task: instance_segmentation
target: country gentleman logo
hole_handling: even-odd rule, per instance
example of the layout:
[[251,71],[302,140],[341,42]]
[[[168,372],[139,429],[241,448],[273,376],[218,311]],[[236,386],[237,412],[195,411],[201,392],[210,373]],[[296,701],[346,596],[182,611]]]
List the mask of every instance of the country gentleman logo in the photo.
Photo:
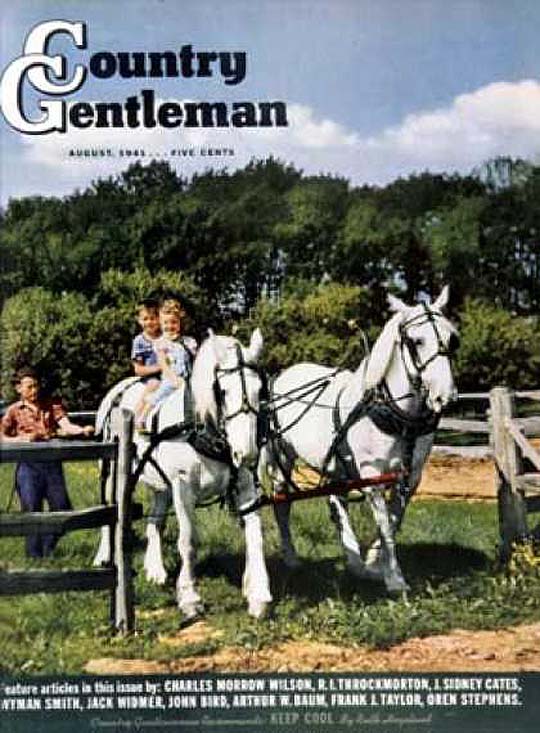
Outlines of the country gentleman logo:
[[[11,127],[24,134],[64,133],[71,128],[169,128],[283,127],[288,125],[286,104],[282,101],[211,101],[158,100],[154,88],[145,88],[121,101],[97,101],[65,100],[69,96],[81,91],[90,77],[101,80],[141,78],[155,80],[170,78],[186,80],[184,87],[188,91],[188,80],[217,78],[230,88],[244,81],[247,70],[247,52],[241,51],[196,50],[191,44],[182,45],[178,50],[150,51],[120,51],[100,50],[92,54],[87,65],[81,63],[69,64],[64,54],[50,55],[47,48],[55,34],[67,34],[77,49],[87,50],[87,23],[52,20],[36,25],[27,36],[22,55],[11,62],[4,71],[0,88],[3,115]],[[32,88],[39,96],[37,103]]]

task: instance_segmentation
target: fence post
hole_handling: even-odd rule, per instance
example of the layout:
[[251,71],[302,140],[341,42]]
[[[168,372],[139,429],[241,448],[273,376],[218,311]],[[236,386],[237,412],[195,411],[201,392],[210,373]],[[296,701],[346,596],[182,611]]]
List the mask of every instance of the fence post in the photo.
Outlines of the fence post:
[[527,518],[527,509],[521,492],[517,487],[516,477],[522,473],[522,459],[521,454],[514,440],[506,428],[505,421],[514,417],[515,413],[513,394],[505,387],[496,387],[490,391],[491,425],[491,439],[497,474],[497,493],[501,542],[500,555],[502,560],[506,561],[510,556],[513,542],[528,533]]
[[131,531],[131,495],[133,488],[131,479],[132,475],[133,441],[133,416],[130,411],[122,409],[120,415],[118,452],[116,478],[116,501],[118,509],[118,518],[115,526],[114,547],[114,563],[116,571],[116,584],[114,621],[116,629],[122,633],[126,633],[134,629],[134,596],[133,587],[132,554],[130,537]]

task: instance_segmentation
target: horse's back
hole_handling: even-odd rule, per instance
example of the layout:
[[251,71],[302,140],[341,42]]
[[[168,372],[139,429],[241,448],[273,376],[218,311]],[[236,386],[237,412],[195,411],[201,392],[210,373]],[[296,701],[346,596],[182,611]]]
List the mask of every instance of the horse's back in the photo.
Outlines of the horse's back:
[[[102,400],[97,410],[95,427],[98,434],[102,432],[104,426],[104,422],[108,419],[114,406],[123,402],[127,393],[133,391],[134,386],[141,384],[140,379],[135,376],[125,378],[111,388]],[[133,408],[126,404],[127,408],[133,410]]]
[[333,421],[332,416],[339,394],[345,385],[349,383],[352,375],[350,371],[340,370],[310,362],[305,362],[293,366],[285,370],[276,379],[272,387],[272,395],[277,417],[285,442],[290,445],[299,456],[315,467],[320,465],[332,440],[333,430]]
[[317,382],[317,380],[321,380],[321,384],[327,377],[334,384],[343,384],[350,379],[351,372],[347,370],[340,370],[312,362],[303,362],[294,365],[281,372],[276,378],[273,383],[273,389],[274,393],[283,394],[286,390],[290,390],[305,385],[307,390]]

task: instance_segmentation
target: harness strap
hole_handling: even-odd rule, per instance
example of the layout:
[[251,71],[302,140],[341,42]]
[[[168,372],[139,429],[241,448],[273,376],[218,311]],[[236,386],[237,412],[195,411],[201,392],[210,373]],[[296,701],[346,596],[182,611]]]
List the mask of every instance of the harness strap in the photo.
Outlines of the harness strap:
[[193,426],[187,423],[178,423],[167,427],[158,432],[156,431],[151,433],[149,443],[138,462],[132,477],[133,486],[135,486],[143,472],[147,462],[153,466],[167,486],[168,488],[172,488],[170,481],[162,469],[152,456],[153,450],[164,440],[169,440],[186,435],[193,430]]
[[353,456],[347,441],[347,434],[350,428],[361,418],[367,414],[367,403],[364,399],[356,405],[351,411],[344,422],[342,423],[340,415],[340,401],[344,387],[339,392],[333,411],[333,420],[335,435],[325,457],[321,471],[322,481],[325,477],[326,471],[331,460],[335,456],[341,465],[347,479],[357,478],[359,474],[357,469],[354,464]]

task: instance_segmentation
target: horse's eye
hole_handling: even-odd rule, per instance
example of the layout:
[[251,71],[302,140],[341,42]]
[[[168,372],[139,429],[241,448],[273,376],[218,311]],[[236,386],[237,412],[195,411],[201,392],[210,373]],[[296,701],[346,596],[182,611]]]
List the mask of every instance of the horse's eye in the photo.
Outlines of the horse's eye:
[[413,339],[413,342],[416,347],[419,347],[424,345],[424,339],[420,337],[418,337]]

